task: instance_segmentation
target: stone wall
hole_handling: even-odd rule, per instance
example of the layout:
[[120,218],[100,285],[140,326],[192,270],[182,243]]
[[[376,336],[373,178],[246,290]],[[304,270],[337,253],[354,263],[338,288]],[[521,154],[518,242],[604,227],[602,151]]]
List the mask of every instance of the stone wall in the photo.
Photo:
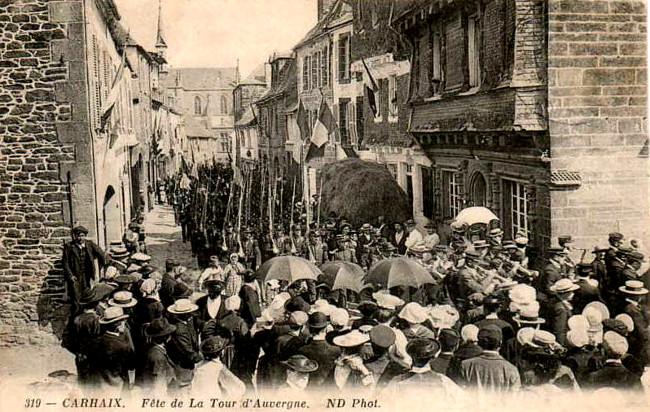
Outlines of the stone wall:
[[[63,57],[56,52],[53,44],[63,45],[71,35],[82,36],[83,24],[73,28],[70,22],[81,19],[81,2],[67,2],[55,7],[45,1],[4,1],[0,2],[0,115],[0,151],[0,345],[39,344],[55,341],[65,321],[64,286],[60,264],[63,242],[68,239],[71,220],[70,193],[68,184],[60,176],[68,177],[68,168],[60,165],[75,162],[75,148],[69,130],[59,131],[59,125],[70,125],[73,119],[73,107],[61,89],[78,71],[70,70],[70,53]],[[74,116],[83,115],[83,109]],[[83,49],[76,52],[83,55]]]
[[648,143],[647,112],[646,9],[643,0],[623,1],[563,1],[553,0],[548,3],[549,17],[549,114],[551,141],[552,171],[563,170],[578,172],[582,181],[580,187],[558,188],[551,193],[552,236],[570,234],[577,237],[577,247],[591,247],[595,244],[606,242],[607,232],[619,231],[630,237],[638,237],[647,245],[650,225],[647,147]]

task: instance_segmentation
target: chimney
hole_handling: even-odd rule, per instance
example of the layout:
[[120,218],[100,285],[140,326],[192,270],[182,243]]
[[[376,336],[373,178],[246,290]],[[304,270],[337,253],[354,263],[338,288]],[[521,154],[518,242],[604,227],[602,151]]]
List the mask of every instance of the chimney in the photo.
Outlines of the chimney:
[[317,17],[318,21],[322,20],[323,17],[328,13],[335,2],[335,0],[317,0]]

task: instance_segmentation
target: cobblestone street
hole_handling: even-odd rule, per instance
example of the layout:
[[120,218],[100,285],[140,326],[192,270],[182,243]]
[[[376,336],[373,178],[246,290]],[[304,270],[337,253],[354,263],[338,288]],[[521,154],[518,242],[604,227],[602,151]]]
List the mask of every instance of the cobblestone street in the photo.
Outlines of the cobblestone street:
[[169,206],[161,205],[156,205],[152,211],[145,215],[145,224],[147,252],[152,258],[152,264],[163,270],[166,258],[173,258],[179,261],[181,265],[186,267],[191,270],[198,270],[196,263],[196,259],[192,257],[190,243],[183,243],[182,239],[181,228],[175,224],[173,209]]

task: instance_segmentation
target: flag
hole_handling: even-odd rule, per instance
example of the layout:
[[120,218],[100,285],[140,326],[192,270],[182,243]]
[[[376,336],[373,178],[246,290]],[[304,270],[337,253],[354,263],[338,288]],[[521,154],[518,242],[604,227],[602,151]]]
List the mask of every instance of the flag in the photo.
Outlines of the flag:
[[243,177],[241,171],[234,161],[230,164],[232,165],[233,173],[233,182],[241,187],[243,187]]
[[371,109],[375,118],[378,114],[378,109],[375,95],[379,90],[379,88],[366,63],[364,58],[362,62],[370,82],[370,87],[367,83],[365,86],[365,90],[368,97],[368,102]]
[[126,47],[124,47],[120,64],[113,80],[111,86],[108,96],[101,106],[100,129],[103,131],[106,124],[118,99],[120,90],[120,84],[122,80],[126,59]]
[[329,141],[329,136],[336,128],[336,122],[330,109],[325,99],[322,99],[321,105],[318,118],[311,133],[311,141],[315,146],[320,147]]
[[179,185],[182,189],[186,189],[190,188],[190,181],[186,174],[184,173],[183,173],[180,180]]
[[297,123],[300,130],[300,137],[303,141],[310,133],[310,126],[308,116],[303,104],[301,100],[300,100],[298,109],[297,114]]

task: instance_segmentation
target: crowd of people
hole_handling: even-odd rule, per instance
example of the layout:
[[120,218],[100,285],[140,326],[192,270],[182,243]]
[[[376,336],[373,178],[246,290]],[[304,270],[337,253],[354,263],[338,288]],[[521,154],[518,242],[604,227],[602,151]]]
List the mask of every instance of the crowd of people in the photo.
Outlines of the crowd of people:
[[[494,393],[545,390],[575,392],[607,389],[641,391],[650,358],[648,286],[650,275],[637,242],[628,242],[621,233],[610,233],[607,246],[595,246],[590,261],[575,263],[571,257],[571,237],[560,237],[557,245],[546,249],[547,258],[538,271],[528,267],[527,238],[522,232],[507,241],[501,228],[487,226],[483,234],[471,235],[466,224],[453,223],[448,244],[442,245],[433,225],[426,225],[427,234],[421,234],[414,222],[362,224],[356,232],[350,224],[331,215],[321,227],[293,227],[289,236],[278,225],[277,237],[259,241],[253,228],[244,228],[245,239],[234,241],[233,228],[228,226],[222,253],[210,256],[204,270],[192,279],[175,259],[166,259],[165,268],[154,267],[142,248],[114,244],[106,253],[86,238],[86,228],[73,228],[73,240],[64,248],[63,265],[73,309],[64,344],[75,355],[79,385],[86,389],[126,391],[136,388],[150,392],[176,394],[203,392],[235,398],[256,392],[343,390],[377,392],[426,388],[440,391],[453,400],[471,387]],[[330,261],[353,263],[367,271],[387,260],[409,260],[426,269],[432,278],[420,285],[367,283],[354,290],[336,289],[323,275],[294,281],[263,278],[258,270],[267,259],[280,256],[297,256],[317,266]],[[95,274],[93,259],[99,260],[101,271]]]

